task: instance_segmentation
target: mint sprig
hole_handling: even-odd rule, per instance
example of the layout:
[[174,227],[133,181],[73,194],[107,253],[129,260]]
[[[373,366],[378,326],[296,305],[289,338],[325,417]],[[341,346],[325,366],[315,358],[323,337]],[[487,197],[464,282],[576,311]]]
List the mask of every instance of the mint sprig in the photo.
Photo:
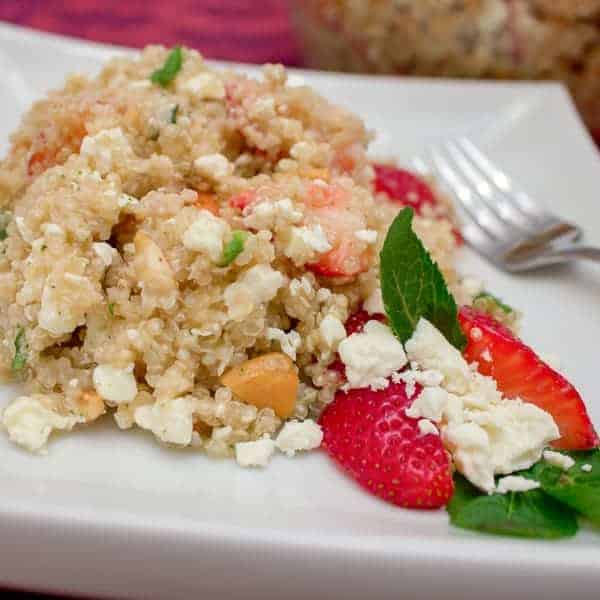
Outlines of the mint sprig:
[[[539,481],[542,490],[549,496],[575,510],[596,525],[600,525],[600,448],[589,451],[571,452],[564,452],[575,461],[575,465],[566,471],[543,460],[521,475]],[[591,471],[587,472],[582,470],[582,465],[591,465]]]
[[164,87],[168,86],[173,80],[181,69],[183,61],[183,53],[180,46],[175,46],[169,53],[162,67],[156,70],[151,74],[150,78],[152,82]]
[[233,231],[231,240],[225,245],[221,259],[218,263],[218,267],[225,267],[232,263],[237,257],[243,251],[248,234],[247,232],[239,230]]
[[514,312],[513,308],[505,303],[498,297],[486,291],[483,291],[476,295],[473,299],[474,304],[480,301],[484,304],[491,304],[495,306],[505,314],[510,314]]
[[15,353],[12,361],[11,368],[14,373],[20,373],[25,368],[27,360],[27,349],[25,331],[23,327],[19,326],[15,337],[14,344]]
[[398,214],[388,231],[381,254],[380,269],[381,286],[384,305],[392,330],[403,343],[411,337],[420,318],[424,317],[439,329],[451,344],[461,350],[466,346],[466,340],[458,321],[456,304],[448,289],[439,269],[412,228],[413,210],[406,207]]
[[574,536],[578,530],[576,515],[572,509],[549,496],[539,489],[516,493],[484,495],[461,475],[455,474],[455,492],[447,508],[451,523],[458,527],[487,533],[529,538],[550,539],[568,538]]

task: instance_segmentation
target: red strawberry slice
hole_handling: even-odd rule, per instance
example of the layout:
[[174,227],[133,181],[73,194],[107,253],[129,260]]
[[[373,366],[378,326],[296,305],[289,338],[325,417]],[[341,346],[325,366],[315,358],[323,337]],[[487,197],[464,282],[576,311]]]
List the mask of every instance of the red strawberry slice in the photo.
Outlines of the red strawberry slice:
[[346,332],[348,336],[353,334],[362,332],[364,326],[368,321],[375,320],[384,323],[386,322],[386,316],[382,314],[370,314],[363,309],[361,309],[350,316],[346,322],[345,325]]
[[526,345],[509,330],[489,315],[476,311],[469,307],[461,307],[459,314],[461,326],[468,339],[468,343],[464,355],[469,362],[477,362],[479,372],[492,377],[496,380],[500,391],[508,398],[520,397],[524,401],[534,404],[552,415],[560,430],[561,438],[552,444],[555,448],[566,450],[582,450],[596,447],[599,440],[581,397],[575,388],[561,375],[541,360],[532,349]]
[[419,216],[423,213],[423,206],[428,205],[435,208],[437,201],[435,195],[427,183],[411,172],[393,166],[374,164],[375,176],[374,188],[376,193],[385,193],[392,201],[396,201],[405,206],[411,206]]
[[363,487],[373,494],[388,502],[407,508],[433,509],[445,506],[453,495],[453,484],[449,458],[438,435],[430,434],[421,435],[416,420],[406,416],[405,411],[414,397],[408,398],[403,383],[391,384],[384,390],[357,389],[346,393],[338,392],[333,402],[326,407],[319,420],[324,432],[323,447],[340,466]]

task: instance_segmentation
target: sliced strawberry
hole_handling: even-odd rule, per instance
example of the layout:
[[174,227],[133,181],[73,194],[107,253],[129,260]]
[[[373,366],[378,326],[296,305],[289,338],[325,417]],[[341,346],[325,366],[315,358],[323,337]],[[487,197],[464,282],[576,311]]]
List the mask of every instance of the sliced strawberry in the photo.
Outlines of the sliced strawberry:
[[429,185],[419,177],[409,171],[392,166],[384,165],[374,164],[375,174],[375,180],[374,185],[376,193],[384,193],[388,196],[390,200],[395,201],[403,205],[412,207],[418,215],[422,215],[425,204],[434,207],[438,204],[435,195]]
[[356,237],[356,232],[366,228],[366,218],[359,208],[350,206],[350,201],[347,191],[337,185],[315,184],[309,186],[304,200],[307,224],[317,224],[322,227],[332,247],[330,251],[321,255],[318,261],[307,265],[308,269],[319,275],[326,277],[345,278],[352,278],[368,269],[372,258],[371,252],[366,244]]
[[386,322],[386,316],[381,314],[374,314],[372,315],[363,309],[361,309],[350,316],[346,322],[345,325],[347,335],[351,335],[354,333],[361,333],[366,323],[371,320],[376,320],[382,322]]
[[340,466],[363,487],[373,494],[388,502],[407,508],[434,509],[446,505],[454,492],[449,459],[439,436],[432,434],[421,434],[416,420],[405,416],[405,410],[411,403],[413,398],[408,397],[403,383],[391,384],[384,390],[357,389],[346,393],[338,392],[333,402],[326,407],[319,420],[324,432],[323,447]]
[[552,415],[560,430],[561,438],[553,444],[556,448],[567,450],[582,450],[596,447],[599,441],[582,399],[576,389],[561,375],[545,363],[526,345],[504,326],[487,314],[478,312],[469,307],[461,307],[459,314],[461,326],[468,340],[464,357],[470,362],[477,362],[480,373],[493,377],[497,382],[499,390],[508,398],[518,397],[539,407]]

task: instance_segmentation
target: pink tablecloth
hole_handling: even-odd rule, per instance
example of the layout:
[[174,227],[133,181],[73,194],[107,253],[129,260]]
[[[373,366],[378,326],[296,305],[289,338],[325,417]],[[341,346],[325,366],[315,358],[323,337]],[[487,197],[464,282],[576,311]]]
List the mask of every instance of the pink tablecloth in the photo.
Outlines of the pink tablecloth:
[[288,65],[298,65],[301,60],[289,25],[286,0],[168,0],[164,1],[134,0],[8,0],[0,0],[0,20],[56,33],[99,41],[137,47],[159,42],[168,45],[179,43],[198,49],[208,57],[257,63],[270,62],[281,62]]

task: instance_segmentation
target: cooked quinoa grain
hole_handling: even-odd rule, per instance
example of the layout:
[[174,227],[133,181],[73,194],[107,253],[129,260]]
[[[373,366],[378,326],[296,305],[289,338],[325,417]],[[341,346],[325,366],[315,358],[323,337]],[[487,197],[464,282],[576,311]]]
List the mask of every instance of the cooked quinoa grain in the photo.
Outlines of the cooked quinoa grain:
[[[68,430],[110,413],[121,430],[137,427],[150,431],[163,443],[202,449],[212,457],[233,457],[240,444],[274,437],[285,419],[316,417],[341,383],[330,366],[345,335],[343,322],[378,290],[378,249],[399,206],[371,193],[373,170],[365,155],[370,136],[360,119],[304,87],[288,87],[282,66],[266,66],[260,79],[210,68],[196,52],[183,48],[180,69],[155,83],[151,75],[164,67],[170,51],[150,46],[135,60],[119,58],[109,63],[96,79],[72,75],[63,88],[35,104],[12,137],[12,147],[0,166],[0,207],[4,212],[0,259],[0,362],[3,375],[25,381],[25,393],[4,413],[3,422],[14,440],[33,450],[41,449],[52,429]],[[416,228],[452,284],[455,240],[449,219],[416,218]],[[264,374],[248,377],[249,361],[272,353],[289,366],[279,375],[282,393],[293,395],[284,404],[248,388],[248,381],[266,382]],[[36,419],[36,435],[23,431],[27,417]]]

